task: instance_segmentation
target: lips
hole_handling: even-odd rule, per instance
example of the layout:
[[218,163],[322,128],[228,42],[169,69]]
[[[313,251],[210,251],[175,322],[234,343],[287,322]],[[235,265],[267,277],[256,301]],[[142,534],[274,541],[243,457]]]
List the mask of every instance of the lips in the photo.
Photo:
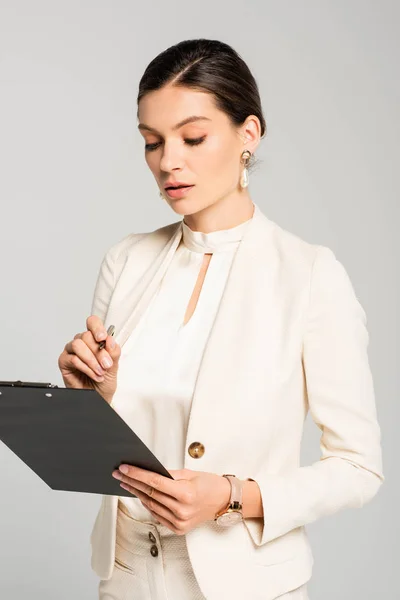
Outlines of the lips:
[[169,198],[174,199],[181,199],[187,196],[191,192],[194,187],[194,185],[188,185],[190,186],[173,187],[169,187],[165,189],[165,193],[167,194]]
[[179,189],[187,187],[191,187],[187,185],[182,185],[180,186],[169,186],[165,188],[166,190],[173,189]]
[[185,182],[179,181],[167,181],[164,187],[164,189],[177,189],[185,187],[191,187],[191,184],[186,184]]

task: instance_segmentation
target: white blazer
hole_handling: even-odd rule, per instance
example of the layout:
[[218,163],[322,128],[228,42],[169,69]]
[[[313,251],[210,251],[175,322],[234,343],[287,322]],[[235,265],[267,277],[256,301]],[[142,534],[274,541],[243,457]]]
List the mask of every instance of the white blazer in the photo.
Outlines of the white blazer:
[[[375,495],[383,481],[380,428],[377,419],[373,384],[367,353],[369,338],[366,326],[366,316],[343,266],[328,247],[309,243],[269,220],[258,206],[236,253],[200,367],[189,419],[186,448],[193,442],[202,442],[205,454],[198,460],[186,453],[184,468],[219,473],[234,473],[241,479],[251,478],[259,484],[265,518],[251,518],[224,530],[211,521],[187,533],[187,547],[195,575],[207,600],[248,598],[270,600],[304,583],[311,577],[313,558],[304,525],[348,507],[361,507]],[[102,262],[93,298],[92,311],[108,325],[116,325],[116,340],[122,347],[143,313],[181,240],[182,220],[150,232],[129,235],[110,248]],[[91,535],[93,569],[101,579],[110,579],[114,564],[118,496],[104,496]],[[320,430],[321,459],[309,466],[299,467],[300,449],[304,422],[308,409]]]

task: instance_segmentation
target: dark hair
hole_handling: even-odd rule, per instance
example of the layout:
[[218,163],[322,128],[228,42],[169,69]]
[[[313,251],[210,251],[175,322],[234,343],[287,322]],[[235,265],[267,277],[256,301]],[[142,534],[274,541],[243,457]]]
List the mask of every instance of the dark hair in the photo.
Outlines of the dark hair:
[[139,83],[139,90],[137,100],[138,104],[145,94],[160,89],[166,84],[171,83],[176,86],[187,87],[210,93],[214,97],[217,107],[229,117],[234,125],[240,126],[249,115],[253,114],[259,118],[261,126],[261,138],[266,134],[266,124],[263,114],[259,92],[256,81],[245,62],[235,50],[227,44],[220,41],[201,38],[182,41],[168,48],[155,57],[148,65]]

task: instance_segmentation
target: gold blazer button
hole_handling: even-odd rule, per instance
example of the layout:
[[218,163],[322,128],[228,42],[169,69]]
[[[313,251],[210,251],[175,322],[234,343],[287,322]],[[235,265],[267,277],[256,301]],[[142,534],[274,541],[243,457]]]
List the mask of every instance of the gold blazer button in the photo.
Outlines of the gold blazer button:
[[204,455],[205,449],[204,445],[199,442],[195,442],[191,443],[188,449],[189,455],[193,458],[200,458]]

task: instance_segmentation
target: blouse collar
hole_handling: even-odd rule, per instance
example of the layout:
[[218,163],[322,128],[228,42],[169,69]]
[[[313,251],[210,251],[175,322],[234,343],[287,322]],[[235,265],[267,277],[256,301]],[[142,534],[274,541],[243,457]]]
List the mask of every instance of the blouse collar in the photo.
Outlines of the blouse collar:
[[257,206],[253,202],[255,209],[251,218],[235,227],[226,229],[218,230],[207,233],[197,231],[193,231],[182,219],[182,240],[184,245],[191,251],[202,253],[211,253],[229,251],[236,249],[243,237],[245,231],[257,210]]

